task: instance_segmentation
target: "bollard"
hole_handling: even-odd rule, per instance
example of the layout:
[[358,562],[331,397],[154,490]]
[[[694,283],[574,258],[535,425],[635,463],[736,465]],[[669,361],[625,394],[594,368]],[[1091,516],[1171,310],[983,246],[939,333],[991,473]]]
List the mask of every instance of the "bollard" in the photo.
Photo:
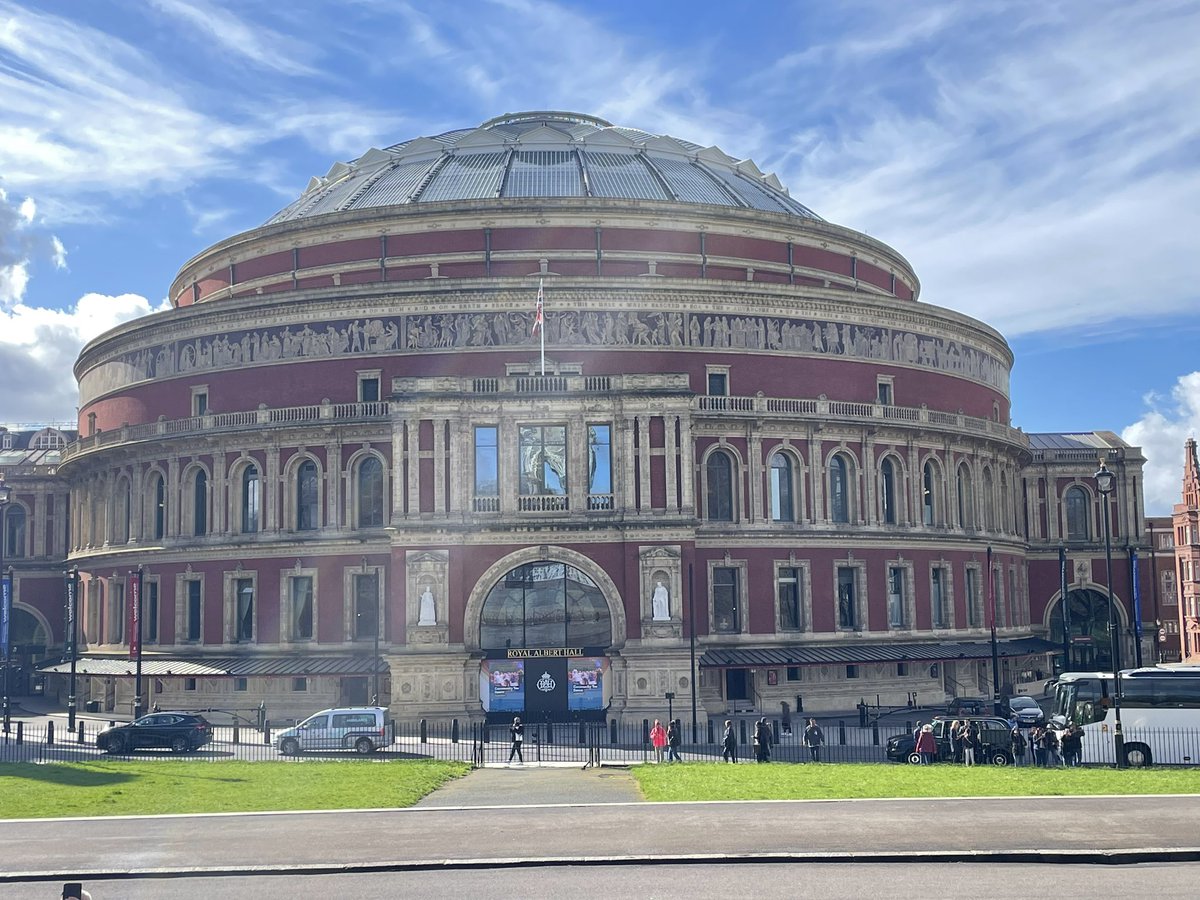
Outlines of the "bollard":
[[84,723],[80,721],[77,728],[78,732],[77,742],[81,744],[85,743],[85,734]]
[[878,722],[875,722],[872,726],[872,740],[874,746],[880,746],[880,734]]
[[47,746],[52,746],[54,743],[54,728],[55,722],[52,720],[47,722],[46,741]]
[[612,719],[610,722],[610,744],[615,745],[618,743],[618,728],[616,719]]
[[233,723],[233,727],[232,742],[235,746],[240,744],[239,722],[236,718]]
[[650,727],[648,719],[643,719],[642,726],[642,742],[644,745],[650,743],[650,739],[649,735]]
[[420,743],[428,743],[427,719],[422,718],[419,723],[419,739]]
[[452,719],[451,742],[455,744],[459,743],[460,733],[459,728],[460,728],[458,719]]
[[578,739],[578,743],[581,745],[587,744],[586,725],[582,720],[579,724]]
[[772,720],[772,741],[777,746],[780,740],[780,724],[778,720]]
[[838,723],[839,739],[839,743],[844,746],[847,743],[846,736],[846,728],[844,720],[839,720]]
[[714,719],[709,718],[707,721],[707,743],[712,744],[716,743]]
[[741,745],[745,745],[749,743],[746,724],[745,720],[739,720],[739,742]]
[[271,737],[270,728],[268,723],[264,722],[263,731],[263,743],[268,746],[272,744]]
[[24,724],[21,720],[16,723],[16,744],[20,745],[23,744],[23,728]]

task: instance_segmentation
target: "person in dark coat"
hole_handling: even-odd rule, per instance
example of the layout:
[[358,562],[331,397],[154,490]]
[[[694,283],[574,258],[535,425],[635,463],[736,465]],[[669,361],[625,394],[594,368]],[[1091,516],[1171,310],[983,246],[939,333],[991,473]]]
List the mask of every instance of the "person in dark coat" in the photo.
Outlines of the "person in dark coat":
[[1064,767],[1076,767],[1080,765],[1082,752],[1082,732],[1077,724],[1072,724],[1062,736],[1060,744]]
[[1027,742],[1019,727],[1013,727],[1011,734],[1011,749],[1014,761],[1016,765],[1023,765],[1027,747]]
[[770,752],[773,739],[770,728],[765,718],[761,718],[756,724],[754,734],[754,740],[756,756],[756,761],[762,763],[770,761]]
[[524,727],[519,717],[515,717],[510,729],[511,747],[508,760],[511,764],[514,754],[520,763],[523,764],[522,745],[523,741]]
[[807,718],[807,724],[803,734],[803,741],[805,745],[809,750],[812,761],[816,762],[820,762],[820,749],[824,742],[823,731],[817,723],[815,718]]
[[667,761],[672,761],[681,762],[682,760],[679,752],[679,748],[681,744],[681,733],[678,719],[670,721],[667,728],[667,746],[668,750]]
[[722,759],[727,762],[733,763],[737,763],[737,737],[731,720],[726,720],[722,743]]

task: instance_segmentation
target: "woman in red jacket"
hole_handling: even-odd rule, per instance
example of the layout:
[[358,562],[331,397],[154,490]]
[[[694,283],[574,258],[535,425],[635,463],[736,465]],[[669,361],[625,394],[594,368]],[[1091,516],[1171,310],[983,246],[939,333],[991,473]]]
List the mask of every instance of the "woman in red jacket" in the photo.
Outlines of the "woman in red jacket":
[[659,720],[656,719],[653,726],[650,731],[650,740],[655,750],[656,758],[656,763],[662,763],[664,756],[664,750],[667,744],[667,736],[666,731]]
[[925,724],[919,731],[915,749],[919,753],[922,765],[929,765],[937,759],[937,743],[931,725]]

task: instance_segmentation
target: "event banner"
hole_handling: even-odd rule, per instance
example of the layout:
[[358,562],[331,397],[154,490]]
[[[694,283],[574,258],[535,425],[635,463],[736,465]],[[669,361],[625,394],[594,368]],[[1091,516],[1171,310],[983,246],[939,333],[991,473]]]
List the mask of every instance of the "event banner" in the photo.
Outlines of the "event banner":
[[481,695],[486,701],[485,709],[492,712],[507,712],[522,713],[525,708],[525,663],[520,660],[486,660],[482,663],[481,674],[486,684],[486,691],[481,691]]
[[10,657],[10,626],[12,602],[11,591],[11,579],[0,573],[0,654],[7,663]]
[[573,710],[599,710],[604,708],[604,673],[608,663],[607,657],[592,658],[571,659],[568,666],[568,709]]

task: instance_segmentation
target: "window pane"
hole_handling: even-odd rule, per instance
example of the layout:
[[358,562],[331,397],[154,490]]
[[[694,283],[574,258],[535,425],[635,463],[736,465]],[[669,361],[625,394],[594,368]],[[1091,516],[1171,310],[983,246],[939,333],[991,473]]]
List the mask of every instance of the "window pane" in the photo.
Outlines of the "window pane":
[[252,641],[254,637],[254,582],[250,579],[237,579],[235,584],[236,604],[235,641]]
[[358,472],[359,528],[381,527],[384,523],[383,476],[382,462],[375,457],[367,457],[361,462]]
[[889,570],[888,583],[888,598],[889,626],[894,627],[901,627],[905,624],[904,615],[904,569],[892,566]]
[[946,627],[947,623],[945,612],[945,598],[943,574],[943,569],[936,568],[931,571],[931,589],[932,593],[931,602],[933,618],[933,626],[938,628]]
[[728,392],[728,379],[726,374],[722,373],[710,373],[707,378],[707,393],[712,396],[726,396]]
[[374,573],[355,575],[355,639],[372,639],[378,634],[378,576]]
[[377,402],[380,397],[380,382],[378,378],[364,378],[360,380],[360,400],[363,402]]
[[261,483],[256,465],[249,465],[242,472],[242,533],[257,533],[260,526],[260,489]]
[[5,556],[10,559],[25,557],[26,535],[26,514],[23,507],[15,505],[3,509],[4,515],[3,523]]
[[714,630],[723,633],[739,632],[738,569],[730,567],[718,567],[713,570],[713,596]]
[[890,459],[885,459],[881,466],[881,492],[882,516],[884,524],[896,524],[897,519],[895,505],[895,478],[894,467]]
[[553,562],[527,564],[512,570],[493,587],[485,600],[480,623],[481,647],[486,650],[568,646],[605,647],[611,643],[611,619],[607,604],[599,588],[587,575],[571,566]]
[[847,567],[838,567],[837,576],[838,628],[854,628],[857,623],[855,603],[855,569]]
[[770,474],[770,487],[771,515],[773,520],[787,522],[794,521],[794,509],[792,493],[792,471],[788,457],[782,453],[776,453],[772,458]]
[[924,467],[923,478],[923,523],[926,525],[934,525],[934,504],[935,500],[934,489],[934,477],[933,468],[931,464],[927,462]]
[[783,630],[795,631],[802,630],[802,615],[800,603],[798,569],[789,567],[779,569],[778,582],[778,595],[780,614],[780,625]]
[[558,496],[565,495],[567,487],[566,446],[566,429],[562,426],[521,426],[519,430],[520,438],[520,488],[522,496],[553,495]]
[[847,466],[845,460],[840,456],[834,456],[830,463],[829,479],[830,487],[830,507],[832,522],[837,523],[849,523],[849,502],[847,492]]
[[589,494],[612,494],[611,449],[611,429],[609,425],[589,425]]
[[160,476],[156,476],[154,480],[153,493],[154,502],[153,515],[153,534],[156,539],[164,538],[165,508],[165,490],[164,479]]
[[498,429],[494,426],[478,426],[474,429],[475,437],[475,496],[498,496]]
[[318,527],[317,518],[317,501],[318,497],[317,488],[317,469],[314,462],[307,460],[298,468],[296,485],[297,497],[297,517],[296,526],[297,530],[314,530]]
[[201,470],[196,473],[194,481],[193,506],[193,533],[198,536],[207,534],[207,474]]
[[201,582],[197,580],[187,581],[188,604],[187,611],[187,641],[198,641],[201,636]]
[[1078,486],[1067,489],[1066,498],[1067,540],[1075,541],[1085,541],[1090,539],[1090,533],[1088,517],[1088,498],[1086,492]]
[[291,578],[292,596],[292,631],[294,639],[311,639],[313,635],[312,581],[311,577],[304,576]]
[[709,456],[706,466],[707,474],[708,519],[715,521],[733,521],[732,492],[732,462],[730,456],[723,451],[716,451]]

